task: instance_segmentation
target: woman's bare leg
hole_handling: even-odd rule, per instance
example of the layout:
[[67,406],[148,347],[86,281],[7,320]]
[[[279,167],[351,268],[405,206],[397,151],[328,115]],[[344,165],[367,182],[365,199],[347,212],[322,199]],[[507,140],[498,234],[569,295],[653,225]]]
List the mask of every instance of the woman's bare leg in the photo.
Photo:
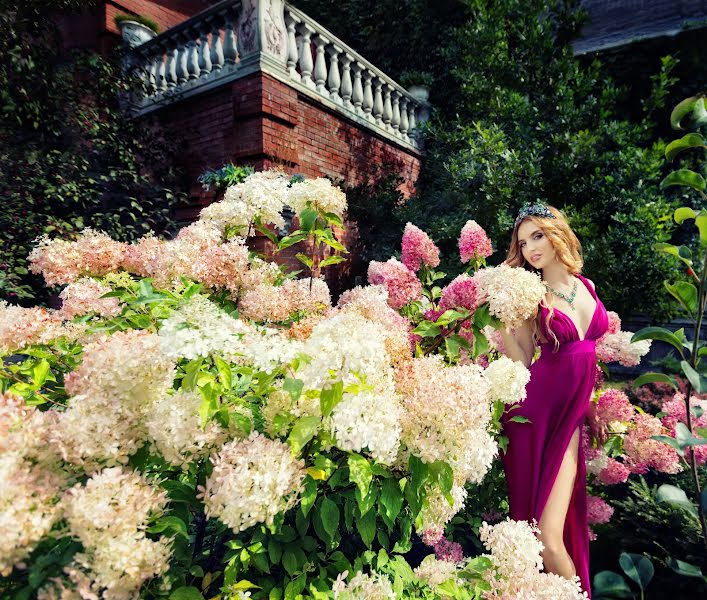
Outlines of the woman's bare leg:
[[540,532],[539,537],[545,547],[542,554],[545,570],[562,576],[569,579],[575,576],[576,572],[575,566],[564,545],[563,534],[566,517],[574,487],[577,472],[579,437],[579,428],[573,435],[563,457],[562,463],[540,520],[539,524]]

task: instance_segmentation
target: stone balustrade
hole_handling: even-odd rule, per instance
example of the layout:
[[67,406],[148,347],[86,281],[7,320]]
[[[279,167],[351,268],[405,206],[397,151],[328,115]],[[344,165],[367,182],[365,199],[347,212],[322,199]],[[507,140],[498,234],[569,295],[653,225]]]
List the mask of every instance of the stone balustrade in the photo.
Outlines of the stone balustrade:
[[130,51],[126,63],[128,68],[136,70],[144,80],[144,94],[135,99],[136,112],[143,114],[164,105],[214,88],[257,71],[264,71],[331,109],[399,144],[419,149],[421,144],[416,127],[430,116],[426,98],[413,95],[306,14],[281,0],[225,0]]

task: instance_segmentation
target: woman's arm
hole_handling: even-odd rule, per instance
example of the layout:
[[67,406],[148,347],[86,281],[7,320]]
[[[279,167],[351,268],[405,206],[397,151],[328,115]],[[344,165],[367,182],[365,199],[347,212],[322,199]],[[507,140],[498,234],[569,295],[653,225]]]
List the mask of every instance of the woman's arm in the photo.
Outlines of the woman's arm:
[[505,347],[505,355],[515,361],[520,361],[529,369],[534,354],[535,348],[532,331],[532,320],[527,320],[519,327],[512,332],[508,329],[502,328],[500,331]]

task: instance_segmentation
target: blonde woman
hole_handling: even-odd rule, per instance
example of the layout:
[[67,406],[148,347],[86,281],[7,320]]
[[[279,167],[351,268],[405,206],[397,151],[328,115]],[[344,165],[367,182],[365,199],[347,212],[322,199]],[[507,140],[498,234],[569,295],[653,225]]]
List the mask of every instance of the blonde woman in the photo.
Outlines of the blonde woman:
[[[593,434],[602,439],[605,433],[594,428],[593,405],[590,401],[596,375],[595,341],[608,329],[607,313],[597,295],[592,282],[581,275],[583,263],[579,241],[560,211],[553,207],[538,203],[525,205],[516,219],[506,264],[539,272],[548,290],[535,316],[513,331],[502,331],[507,356],[530,367],[531,377],[527,387],[527,398],[519,408],[504,416],[504,432],[509,438],[509,445],[502,458],[508,486],[511,518],[537,522],[544,547],[543,558],[545,570],[571,579],[577,574],[585,591],[590,595],[588,533],[586,507],[586,472],[583,454],[581,428],[589,411]],[[527,417],[528,423],[509,421],[515,415]],[[541,350],[540,357],[531,365],[537,344]]]

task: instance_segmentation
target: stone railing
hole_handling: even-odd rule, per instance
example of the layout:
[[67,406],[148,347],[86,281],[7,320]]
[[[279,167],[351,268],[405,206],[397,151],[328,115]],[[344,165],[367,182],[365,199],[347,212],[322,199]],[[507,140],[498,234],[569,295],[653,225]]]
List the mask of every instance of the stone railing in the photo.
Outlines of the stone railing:
[[145,83],[145,94],[135,100],[137,113],[143,114],[178,100],[195,95],[258,71],[263,71],[295,88],[303,94],[358,123],[404,146],[421,147],[416,125],[428,119],[429,108],[424,95],[413,95],[304,13],[280,0],[225,0],[130,51],[126,61],[127,66],[141,74]]

